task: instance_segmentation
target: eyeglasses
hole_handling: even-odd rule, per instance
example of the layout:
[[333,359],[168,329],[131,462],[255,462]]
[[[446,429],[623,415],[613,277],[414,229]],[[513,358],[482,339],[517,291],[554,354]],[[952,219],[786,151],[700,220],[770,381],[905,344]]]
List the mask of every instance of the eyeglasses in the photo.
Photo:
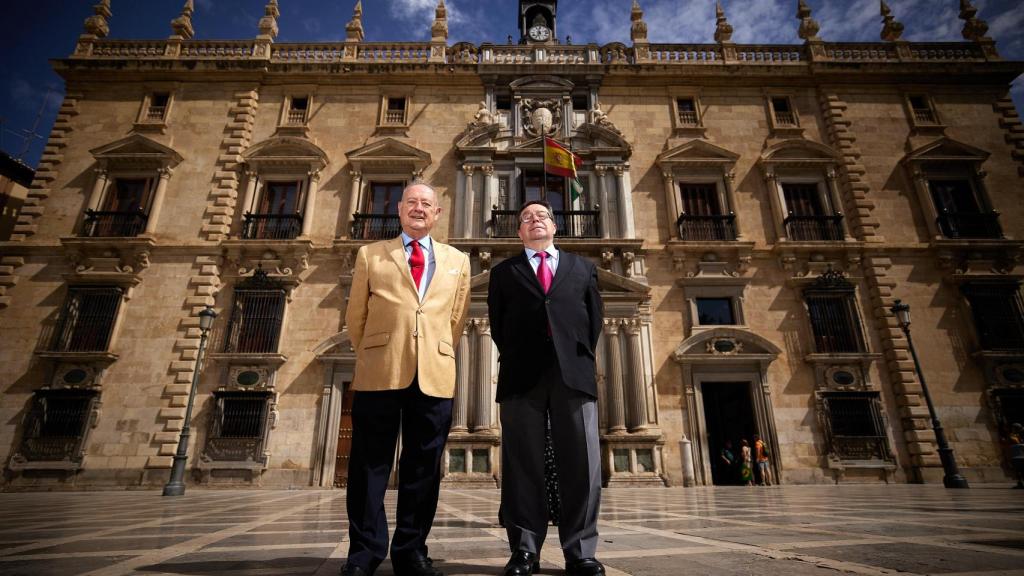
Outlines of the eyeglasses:
[[525,214],[520,217],[520,223],[527,224],[535,222],[543,222],[551,219],[551,215],[546,212],[540,212],[536,213],[530,214]]

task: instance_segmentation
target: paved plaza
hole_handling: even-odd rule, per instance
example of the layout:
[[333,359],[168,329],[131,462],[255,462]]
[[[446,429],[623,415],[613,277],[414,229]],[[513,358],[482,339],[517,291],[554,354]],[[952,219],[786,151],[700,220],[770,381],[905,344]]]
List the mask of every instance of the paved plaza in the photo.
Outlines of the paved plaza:
[[[890,574],[1001,575],[1024,574],[1024,492],[1004,485],[975,486],[965,491],[949,491],[937,486],[897,485],[889,486],[813,486],[644,489],[606,489],[601,514],[599,555],[612,575],[676,576]],[[182,498],[162,498],[158,492],[0,493],[0,575],[123,575],[336,575],[345,555],[344,491],[217,491],[192,489]],[[447,575],[498,575],[508,555],[503,530],[497,526],[498,494],[496,490],[444,490],[430,541],[430,555]],[[542,574],[562,574],[562,559],[553,528],[542,555]],[[394,492],[388,494],[389,517],[394,518]],[[376,574],[390,576],[390,562],[385,562]]]

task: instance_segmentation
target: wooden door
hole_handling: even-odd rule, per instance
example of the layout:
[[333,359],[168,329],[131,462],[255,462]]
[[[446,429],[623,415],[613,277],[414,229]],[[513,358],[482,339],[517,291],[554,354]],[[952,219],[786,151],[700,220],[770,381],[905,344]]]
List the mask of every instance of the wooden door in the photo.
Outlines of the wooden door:
[[354,395],[349,382],[344,382],[340,422],[338,433],[334,487],[347,487],[347,482],[349,461],[352,445],[352,406]]

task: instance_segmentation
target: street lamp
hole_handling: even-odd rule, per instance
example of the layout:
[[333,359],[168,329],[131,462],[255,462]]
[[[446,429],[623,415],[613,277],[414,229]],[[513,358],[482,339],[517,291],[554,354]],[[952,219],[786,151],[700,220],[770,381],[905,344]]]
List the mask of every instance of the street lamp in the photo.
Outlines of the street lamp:
[[905,334],[931,418],[940,457],[944,472],[943,484],[947,488],[969,488],[967,480],[960,473],[952,450],[949,446],[929,392],[913,343],[910,332],[910,306],[897,299],[890,310],[896,317],[900,327]]
[[202,364],[208,333],[217,315],[208,304],[205,309],[199,312],[199,327],[201,331],[201,337],[189,394],[185,418],[176,453],[174,457],[170,479],[163,489],[163,496],[180,496],[184,494],[185,490],[184,478],[187,459],[187,451],[190,432],[190,423],[192,410]]

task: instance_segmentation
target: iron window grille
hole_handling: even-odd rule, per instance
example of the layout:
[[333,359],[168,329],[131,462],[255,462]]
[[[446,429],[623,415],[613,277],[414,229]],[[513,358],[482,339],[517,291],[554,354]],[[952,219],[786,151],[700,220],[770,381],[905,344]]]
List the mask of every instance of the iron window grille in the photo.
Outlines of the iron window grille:
[[261,354],[276,353],[283,321],[286,296],[286,291],[279,283],[269,278],[264,270],[260,269],[255,272],[254,276],[236,287],[234,293],[234,304],[228,326],[226,342],[224,348],[225,353]]
[[962,290],[970,305],[978,337],[983,350],[992,351],[1024,351],[1024,307],[1019,284],[1013,284],[966,284]]
[[867,460],[889,460],[890,452],[881,410],[880,397],[878,392],[836,392],[823,392],[823,402],[828,425],[827,433],[829,438],[830,452],[842,460],[862,461]]
[[204,457],[214,461],[239,462],[262,462],[268,416],[272,393],[268,391],[215,391],[214,395],[215,403],[210,432],[206,442]]
[[814,335],[816,352],[828,354],[847,353],[861,353],[866,351],[855,297],[855,289],[840,272],[830,270],[819,277],[812,286],[803,291]]
[[64,305],[58,318],[52,338],[49,344],[49,351],[60,352],[107,352],[114,325],[123,296],[123,290],[118,287],[71,287]]
[[30,462],[43,462],[80,461],[83,451],[83,445],[94,404],[98,399],[98,393],[93,390],[75,389],[37,390],[31,401],[31,406],[25,420],[24,432],[18,452],[18,456]]

